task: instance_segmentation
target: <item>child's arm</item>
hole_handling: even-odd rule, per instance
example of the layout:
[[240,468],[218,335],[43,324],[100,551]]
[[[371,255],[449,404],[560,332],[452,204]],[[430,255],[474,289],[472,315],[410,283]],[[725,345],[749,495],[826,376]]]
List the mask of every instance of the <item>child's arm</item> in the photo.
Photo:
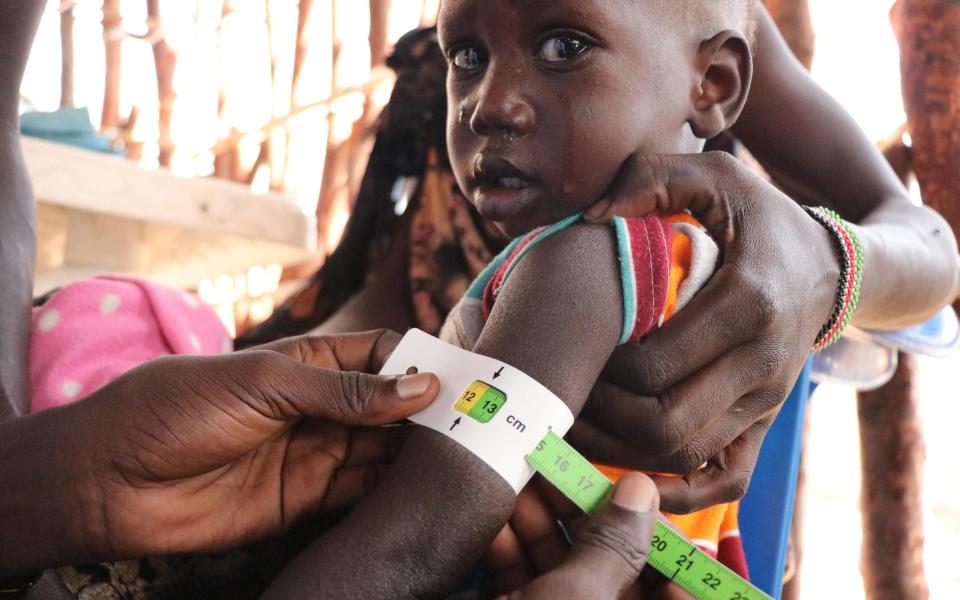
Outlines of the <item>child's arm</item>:
[[[294,561],[269,590],[266,597],[352,597],[375,598],[434,595],[450,588],[475,565],[497,532],[511,515],[516,497],[510,486],[478,458],[441,434],[421,427],[407,441],[394,467],[375,491],[340,524],[317,541]],[[543,383],[578,413],[600,371],[618,341],[622,319],[622,297],[612,228],[604,226],[575,226],[543,241],[518,264],[517,269],[505,284],[474,351],[505,361]]]

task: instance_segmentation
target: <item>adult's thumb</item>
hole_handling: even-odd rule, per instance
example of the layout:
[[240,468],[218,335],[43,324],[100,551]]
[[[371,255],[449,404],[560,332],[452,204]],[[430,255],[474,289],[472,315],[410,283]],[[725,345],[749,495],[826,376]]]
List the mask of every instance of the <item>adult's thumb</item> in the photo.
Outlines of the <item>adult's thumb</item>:
[[581,580],[590,581],[597,598],[614,598],[635,581],[646,563],[655,525],[659,514],[659,496],[656,486],[650,478],[640,473],[631,473],[621,479],[610,497],[579,533],[575,544],[564,566],[568,571],[568,578],[577,581]]
[[363,372],[313,368],[315,372],[314,384],[315,393],[309,407],[305,407],[304,413],[308,416],[322,418],[349,425],[376,425],[389,423],[406,418],[423,409],[435,399],[440,389],[440,383],[435,374],[421,373],[397,377],[368,374]]
[[683,155],[633,154],[624,162],[611,185],[599,202],[587,210],[584,215],[587,220],[593,222],[607,222],[615,216],[626,217],[641,217],[656,211],[664,215],[689,210],[696,215],[713,209],[718,197],[737,192],[736,186],[726,180],[736,169],[736,160],[720,152]]

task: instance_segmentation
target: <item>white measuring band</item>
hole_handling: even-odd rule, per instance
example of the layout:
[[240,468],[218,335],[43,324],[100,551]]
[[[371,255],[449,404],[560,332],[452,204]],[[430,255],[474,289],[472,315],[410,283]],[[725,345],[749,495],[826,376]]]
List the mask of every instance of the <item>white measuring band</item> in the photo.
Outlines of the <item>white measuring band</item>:
[[413,422],[439,432],[456,441],[489,465],[519,493],[536,471],[525,461],[525,455],[533,450],[550,429],[562,437],[573,424],[574,416],[566,405],[547,388],[524,373],[503,362],[453,346],[417,329],[410,329],[381,370],[383,375],[404,375],[410,367],[436,374],[441,381],[441,390],[436,400],[428,407],[410,418]]

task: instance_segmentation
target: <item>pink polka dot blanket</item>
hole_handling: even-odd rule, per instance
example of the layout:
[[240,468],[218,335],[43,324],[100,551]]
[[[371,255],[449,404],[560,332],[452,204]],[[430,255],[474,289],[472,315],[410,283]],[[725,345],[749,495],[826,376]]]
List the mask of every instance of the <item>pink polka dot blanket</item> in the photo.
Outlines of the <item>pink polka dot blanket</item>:
[[216,354],[233,350],[231,337],[213,310],[194,295],[141,279],[121,276],[103,276],[70,284],[54,293],[43,306],[33,309],[30,358],[31,413],[67,404],[94,392],[129,370],[152,359],[171,354]]

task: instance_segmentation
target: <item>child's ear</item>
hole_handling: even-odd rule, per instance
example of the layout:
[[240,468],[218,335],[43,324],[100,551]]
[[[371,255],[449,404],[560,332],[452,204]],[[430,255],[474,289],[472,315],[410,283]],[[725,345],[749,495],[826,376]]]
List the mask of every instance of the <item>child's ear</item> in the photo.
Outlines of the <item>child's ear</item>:
[[692,98],[689,123],[695,136],[702,139],[712,138],[731,126],[739,116],[745,104],[750,87],[753,71],[752,55],[749,44],[739,32],[725,31],[702,43],[696,56],[697,79]]

